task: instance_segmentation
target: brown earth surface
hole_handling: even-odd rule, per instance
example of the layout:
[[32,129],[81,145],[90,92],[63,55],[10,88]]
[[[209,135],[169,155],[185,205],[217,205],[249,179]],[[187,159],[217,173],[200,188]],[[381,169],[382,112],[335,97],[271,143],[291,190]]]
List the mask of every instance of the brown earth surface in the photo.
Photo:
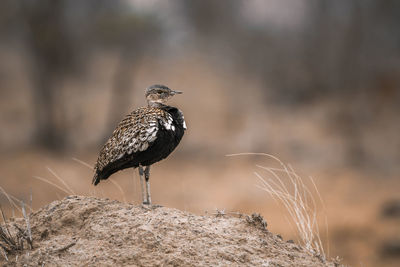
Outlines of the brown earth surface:
[[[8,262],[0,256],[0,264],[7,266],[147,266],[286,266],[335,266],[335,263],[323,261],[320,257],[313,255],[297,244],[285,241],[279,236],[268,231],[264,219],[259,215],[226,214],[222,213],[197,215],[175,209],[158,206],[149,207],[126,204],[116,201],[91,197],[69,196],[60,201],[55,201],[30,215],[30,220],[33,242],[33,249],[9,255]],[[10,229],[16,224],[22,226],[26,223],[21,219],[10,222]]]

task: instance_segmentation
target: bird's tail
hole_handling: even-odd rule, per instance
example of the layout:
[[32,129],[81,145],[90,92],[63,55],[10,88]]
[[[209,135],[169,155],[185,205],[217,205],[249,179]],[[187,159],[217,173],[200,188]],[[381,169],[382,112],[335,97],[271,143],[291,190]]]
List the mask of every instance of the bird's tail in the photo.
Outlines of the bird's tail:
[[98,172],[96,171],[93,178],[92,183],[93,184],[96,186],[100,181],[101,179],[99,176]]

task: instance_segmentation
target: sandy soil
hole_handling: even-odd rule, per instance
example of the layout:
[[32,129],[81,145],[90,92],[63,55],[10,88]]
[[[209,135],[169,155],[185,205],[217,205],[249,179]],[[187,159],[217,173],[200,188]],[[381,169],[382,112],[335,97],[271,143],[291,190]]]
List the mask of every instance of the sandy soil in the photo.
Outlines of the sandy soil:
[[[174,209],[159,206],[145,207],[92,197],[70,196],[60,201],[55,201],[30,215],[34,249],[9,256],[9,263],[0,257],[0,264],[8,266],[155,266],[293,266],[335,266],[334,262],[325,262],[318,257],[312,255],[299,245],[285,241],[267,230],[267,224],[260,215],[223,214],[219,213],[200,216]],[[23,220],[16,220],[13,224],[23,224]]]

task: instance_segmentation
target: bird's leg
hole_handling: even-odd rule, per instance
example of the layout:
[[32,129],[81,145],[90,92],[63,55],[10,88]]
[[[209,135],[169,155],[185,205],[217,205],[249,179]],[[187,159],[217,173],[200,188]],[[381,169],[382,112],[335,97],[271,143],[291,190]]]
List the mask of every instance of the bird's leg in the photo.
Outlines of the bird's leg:
[[146,192],[145,192],[146,190],[144,180],[144,173],[143,168],[140,164],[139,166],[139,173],[141,186],[141,190],[142,194],[143,204],[146,204]]
[[146,166],[144,171],[146,184],[146,201],[147,203],[145,204],[151,205],[150,187],[149,177],[150,175],[150,166]]

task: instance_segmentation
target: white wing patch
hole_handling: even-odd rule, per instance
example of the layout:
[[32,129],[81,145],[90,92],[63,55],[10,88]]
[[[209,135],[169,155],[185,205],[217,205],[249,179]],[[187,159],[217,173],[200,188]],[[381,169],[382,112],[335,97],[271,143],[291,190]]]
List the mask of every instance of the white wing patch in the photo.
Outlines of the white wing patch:
[[180,116],[179,121],[180,123],[180,121],[182,122],[182,126],[185,131],[187,128],[185,121],[184,116],[181,110],[178,109],[178,112]]
[[168,113],[166,113],[167,115],[165,119],[164,117],[161,121],[162,125],[164,126],[166,130],[170,130],[175,131],[175,126],[173,124],[173,120],[172,116]]
[[186,130],[187,129],[185,121],[183,115],[182,116],[183,124],[183,128]]
[[182,126],[185,131],[187,128],[185,121],[184,116],[181,110],[178,110],[180,114],[182,121]]

